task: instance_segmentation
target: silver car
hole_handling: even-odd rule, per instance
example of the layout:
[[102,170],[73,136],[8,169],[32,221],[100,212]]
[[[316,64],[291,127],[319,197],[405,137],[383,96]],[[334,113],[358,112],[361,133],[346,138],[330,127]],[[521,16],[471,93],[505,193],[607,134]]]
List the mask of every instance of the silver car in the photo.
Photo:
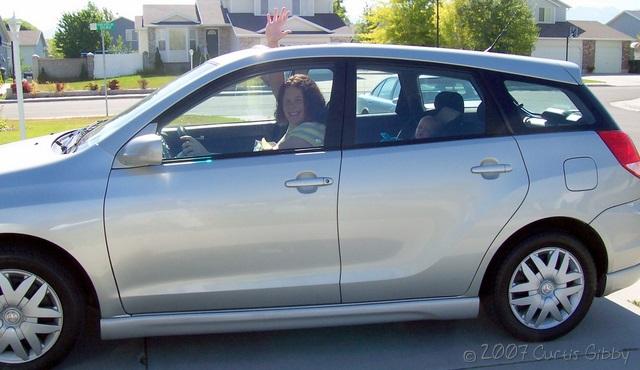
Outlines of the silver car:
[[[640,158],[634,146],[581,81],[580,71],[574,64],[487,53],[393,46],[334,45],[272,49],[257,48],[220,56],[193,70],[115,118],[78,130],[0,146],[0,363],[22,369],[43,368],[63,359],[85,324],[85,308],[90,305],[99,311],[103,339],[295,328],[426,319],[463,319],[477,316],[481,305],[514,337],[530,341],[551,340],[567,333],[583,319],[594,298],[633,284],[640,276]],[[288,128],[273,117],[278,107],[270,77],[280,75],[324,76],[316,83],[326,102],[321,123],[326,136],[315,145],[273,150],[256,149],[285,136]],[[361,116],[356,95],[390,76],[402,83],[393,111]],[[447,88],[434,94],[433,106],[426,105],[418,82],[426,75],[465,81],[465,94]],[[192,156],[183,149],[186,140],[207,150]],[[415,135],[424,124],[429,135]]]

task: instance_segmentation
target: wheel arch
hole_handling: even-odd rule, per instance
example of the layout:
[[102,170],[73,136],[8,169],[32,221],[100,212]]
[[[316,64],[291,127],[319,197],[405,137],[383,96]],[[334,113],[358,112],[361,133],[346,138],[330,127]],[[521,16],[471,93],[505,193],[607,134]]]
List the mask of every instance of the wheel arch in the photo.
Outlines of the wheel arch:
[[490,262],[485,271],[480,288],[480,297],[485,296],[489,291],[489,287],[495,276],[497,267],[506,256],[510,252],[521,242],[532,235],[542,232],[556,231],[570,234],[582,242],[587,248],[589,253],[592,257],[596,268],[597,279],[596,296],[602,296],[604,292],[608,262],[608,256],[605,245],[598,233],[589,225],[577,219],[566,217],[554,217],[539,220],[522,227],[505,240],[492,257]]
[[32,235],[9,233],[0,234],[0,249],[4,245],[10,245],[19,246],[22,248],[30,248],[53,258],[59,263],[64,265],[71,273],[75,277],[79,280],[82,289],[85,294],[88,304],[98,310],[100,309],[96,291],[88,274],[78,261],[69,253],[61,247],[49,241]]

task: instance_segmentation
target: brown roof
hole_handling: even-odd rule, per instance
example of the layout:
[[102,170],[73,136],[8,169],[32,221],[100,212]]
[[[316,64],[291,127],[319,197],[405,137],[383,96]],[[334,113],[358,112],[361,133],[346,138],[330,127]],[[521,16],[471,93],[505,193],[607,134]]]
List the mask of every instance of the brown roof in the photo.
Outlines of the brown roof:
[[540,30],[539,37],[546,38],[562,38],[567,37],[570,27],[575,27],[577,32],[576,39],[589,40],[608,40],[633,41],[633,38],[609,26],[596,21],[573,21],[559,22],[552,24],[537,24]]
[[20,31],[19,34],[20,40],[20,44],[26,46],[33,46],[37,45],[39,41],[42,36],[42,32],[38,30],[33,30],[35,31]]
[[627,35],[611,27],[596,21],[580,21],[572,20],[571,23],[584,31],[579,35],[578,39],[606,39],[610,40],[633,41],[634,39]]

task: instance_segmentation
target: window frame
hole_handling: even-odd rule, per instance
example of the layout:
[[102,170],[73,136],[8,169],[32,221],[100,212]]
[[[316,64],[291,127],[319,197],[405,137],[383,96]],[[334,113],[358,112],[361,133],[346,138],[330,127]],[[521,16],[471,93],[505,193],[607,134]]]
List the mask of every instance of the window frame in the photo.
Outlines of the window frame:
[[[274,151],[261,151],[255,152],[251,151],[234,153],[210,153],[209,155],[193,157],[163,159],[163,163],[172,163],[202,161],[217,159],[238,158],[297,153],[324,152],[340,150],[341,137],[343,124],[344,110],[345,61],[341,58],[327,57],[328,58],[299,59],[271,62],[265,62],[238,70],[216,79],[188,95],[155,117],[150,122],[157,123],[157,131],[159,135],[163,128],[182,115],[205,101],[234,83],[271,73],[276,70],[284,71],[289,70],[298,71],[314,69],[330,69],[333,73],[331,96],[327,104],[327,118],[325,140],[325,145],[321,147],[285,149]],[[248,124],[244,122],[237,125]]]
[[[433,142],[441,142],[505,136],[512,135],[506,122],[506,117],[492,95],[483,71],[469,67],[427,62],[372,58],[351,58],[347,66],[347,77],[345,89],[344,124],[342,136],[342,150],[361,149],[402,145],[412,145]],[[358,69],[367,70],[377,70],[399,74],[400,70],[416,69],[416,77],[429,71],[436,71],[444,76],[451,75],[467,75],[471,84],[475,89],[485,105],[486,112],[485,124],[486,128],[484,134],[476,135],[467,135],[383,142],[363,143],[355,143],[356,125],[357,118],[363,118],[356,113],[357,95],[357,73]],[[399,75],[398,84],[402,84],[402,79]],[[417,80],[416,85],[419,89],[419,84]]]

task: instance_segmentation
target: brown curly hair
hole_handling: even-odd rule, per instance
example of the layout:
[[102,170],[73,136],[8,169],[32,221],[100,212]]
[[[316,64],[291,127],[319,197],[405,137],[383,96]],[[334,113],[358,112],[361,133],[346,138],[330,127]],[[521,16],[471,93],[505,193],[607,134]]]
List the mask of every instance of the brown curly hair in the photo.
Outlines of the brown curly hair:
[[304,121],[313,122],[320,122],[324,121],[326,108],[326,103],[323,95],[315,82],[305,74],[296,74],[289,77],[279,88],[277,98],[277,106],[275,116],[277,122],[287,122],[283,109],[283,99],[286,88],[293,87],[299,88],[302,92],[304,101],[305,113]]

